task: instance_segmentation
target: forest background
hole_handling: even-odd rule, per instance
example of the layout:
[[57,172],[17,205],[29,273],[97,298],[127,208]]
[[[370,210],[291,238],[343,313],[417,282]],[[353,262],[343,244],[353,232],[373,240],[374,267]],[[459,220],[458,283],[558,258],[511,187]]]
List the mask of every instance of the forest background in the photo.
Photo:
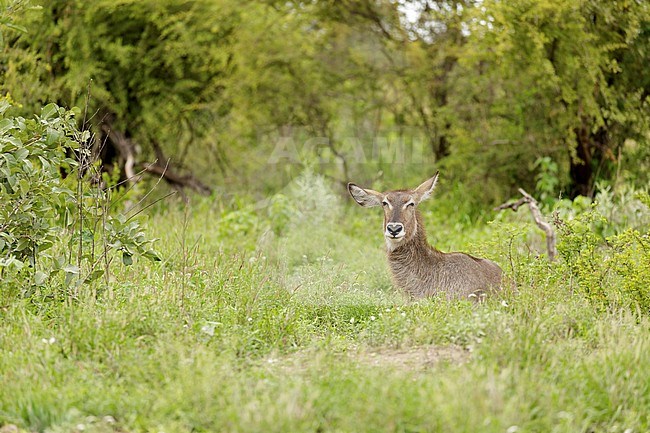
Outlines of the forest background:
[[4,2],[2,89],[18,114],[35,113],[48,103],[85,108],[85,129],[91,130],[105,168],[118,167],[121,178],[147,166],[154,175],[170,161],[167,180],[205,192],[243,190],[266,194],[277,190],[307,165],[343,184],[348,181],[385,186],[411,182],[441,168],[457,199],[471,214],[514,196],[518,187],[557,197],[593,196],[598,183],[647,185],[649,154],[648,6],[642,1],[607,2],[603,1],[319,1],[315,2],[231,1],[51,1],[34,10],[24,1]]

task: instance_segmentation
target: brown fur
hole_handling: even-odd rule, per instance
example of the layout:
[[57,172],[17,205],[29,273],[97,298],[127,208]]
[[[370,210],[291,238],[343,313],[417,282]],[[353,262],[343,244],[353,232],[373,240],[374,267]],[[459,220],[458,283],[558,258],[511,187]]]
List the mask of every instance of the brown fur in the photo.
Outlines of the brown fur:
[[[500,288],[502,271],[498,265],[490,260],[478,258],[459,252],[443,253],[428,244],[421,216],[416,207],[421,201],[429,197],[437,182],[438,173],[414,190],[400,190],[383,193],[360,188],[353,184],[347,185],[350,193],[360,206],[369,207],[382,205],[384,209],[384,229],[386,240],[388,261],[395,284],[412,297],[419,298],[440,295],[450,298],[478,298],[490,291]],[[403,224],[402,238],[394,238],[387,228],[387,224]]]

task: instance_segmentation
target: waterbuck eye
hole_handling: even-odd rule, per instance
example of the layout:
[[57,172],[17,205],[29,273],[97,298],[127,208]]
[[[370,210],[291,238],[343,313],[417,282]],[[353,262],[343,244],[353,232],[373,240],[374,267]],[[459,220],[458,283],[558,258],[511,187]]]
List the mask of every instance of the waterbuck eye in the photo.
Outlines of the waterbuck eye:
[[409,208],[407,207],[412,207],[416,204],[414,202],[411,202],[407,203],[406,207]]
[[386,207],[387,206],[390,204],[386,201],[383,201],[382,204],[382,206]]

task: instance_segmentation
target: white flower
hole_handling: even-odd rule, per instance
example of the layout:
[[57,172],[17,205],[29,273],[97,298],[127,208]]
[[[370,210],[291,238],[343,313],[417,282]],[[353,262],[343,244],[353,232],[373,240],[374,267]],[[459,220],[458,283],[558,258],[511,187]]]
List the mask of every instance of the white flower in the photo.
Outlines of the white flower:
[[253,318],[252,320],[252,317],[248,317],[247,320],[248,322],[252,322]]
[[353,316],[350,320],[350,323],[353,324],[355,323],[355,319]]
[[205,334],[209,336],[214,336],[216,327],[221,325],[221,323],[219,322],[208,321],[206,324],[201,327],[200,331]]
[[201,332],[210,336],[214,336],[215,326],[214,324],[208,324],[201,327]]
[[373,314],[373,316],[370,316],[370,320],[372,321],[376,320],[376,318]]

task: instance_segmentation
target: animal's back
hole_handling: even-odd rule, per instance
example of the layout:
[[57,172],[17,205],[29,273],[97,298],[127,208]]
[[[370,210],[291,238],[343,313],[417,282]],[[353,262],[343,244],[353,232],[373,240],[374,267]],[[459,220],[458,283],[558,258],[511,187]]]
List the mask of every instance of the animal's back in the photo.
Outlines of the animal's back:
[[403,288],[412,296],[418,298],[442,294],[449,298],[466,298],[473,294],[480,295],[500,288],[502,272],[501,268],[491,260],[478,258],[462,253],[443,253],[434,250],[425,263],[419,263],[416,267],[414,262],[407,266],[391,266],[396,283]]

